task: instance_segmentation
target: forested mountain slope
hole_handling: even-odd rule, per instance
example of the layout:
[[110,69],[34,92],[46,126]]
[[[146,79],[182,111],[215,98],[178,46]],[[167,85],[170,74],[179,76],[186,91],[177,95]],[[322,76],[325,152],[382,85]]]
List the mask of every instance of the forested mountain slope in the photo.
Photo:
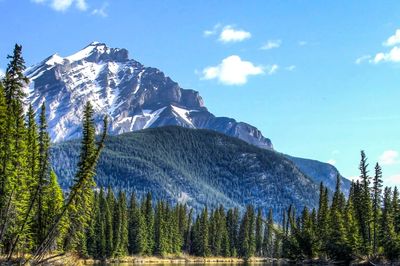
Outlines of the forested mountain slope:
[[[222,204],[226,207],[242,207],[251,203],[266,210],[272,206],[276,215],[280,214],[282,210],[292,203],[300,210],[305,205],[312,207],[316,206],[318,197],[318,185],[305,175],[289,160],[285,156],[274,151],[259,148],[237,139],[213,131],[191,129],[170,126],[160,128],[148,129],[109,137],[99,162],[96,178],[99,187],[111,185],[115,190],[135,191],[139,197],[150,190],[157,199],[165,198],[171,202],[186,202],[197,209],[207,206],[212,207]],[[65,190],[71,183],[78,157],[80,142],[76,140],[57,144],[52,149],[51,162],[62,186]]]

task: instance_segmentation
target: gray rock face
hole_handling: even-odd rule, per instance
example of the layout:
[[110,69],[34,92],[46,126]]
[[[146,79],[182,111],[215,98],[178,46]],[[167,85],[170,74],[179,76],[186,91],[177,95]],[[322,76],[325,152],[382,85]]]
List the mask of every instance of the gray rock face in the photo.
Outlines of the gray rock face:
[[35,110],[37,110],[45,99],[48,111],[50,136],[54,142],[78,138],[81,130],[81,119],[84,105],[88,100],[93,104],[95,112],[95,119],[99,122],[106,113],[110,119],[110,125],[109,134],[114,135],[137,130],[168,125],[178,125],[183,127],[208,129],[217,131],[238,138],[262,148],[273,149],[271,141],[263,136],[258,129],[248,124],[224,117],[216,117],[207,110],[201,97],[197,91],[183,89],[175,82],[158,69],[147,67],[129,57],[126,49],[109,48],[103,43],[94,42],[73,55],[66,57],[61,57],[56,54],[47,58],[40,63],[27,69],[26,74],[31,81],[27,92]]

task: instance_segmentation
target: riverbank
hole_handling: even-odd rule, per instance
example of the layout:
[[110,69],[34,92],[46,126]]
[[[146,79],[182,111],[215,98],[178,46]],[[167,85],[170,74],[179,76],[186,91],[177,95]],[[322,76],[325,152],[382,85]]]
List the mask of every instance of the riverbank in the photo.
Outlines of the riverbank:
[[[91,265],[103,263],[116,263],[139,264],[207,264],[225,263],[234,264],[239,264],[244,263],[244,259],[231,257],[198,257],[185,255],[175,256],[166,256],[162,257],[154,256],[127,256],[125,257],[108,259],[104,261],[91,259],[83,259],[73,254],[66,254],[61,256],[52,258],[48,260],[44,265],[67,265],[67,266],[71,265],[78,266]],[[252,257],[248,262],[256,263],[269,262],[277,262],[277,259],[266,258],[256,257]]]

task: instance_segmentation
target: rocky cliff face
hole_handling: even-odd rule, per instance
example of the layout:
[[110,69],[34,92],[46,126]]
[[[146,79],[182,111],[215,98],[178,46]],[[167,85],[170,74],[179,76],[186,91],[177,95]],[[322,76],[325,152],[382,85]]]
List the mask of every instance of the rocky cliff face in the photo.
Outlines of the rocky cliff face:
[[35,110],[38,109],[45,99],[48,111],[50,136],[54,142],[78,138],[81,130],[80,125],[84,105],[88,100],[93,104],[98,122],[105,113],[110,117],[110,134],[114,135],[137,130],[168,125],[177,125],[190,128],[198,128],[215,130],[230,136],[237,137],[247,142],[263,148],[272,149],[271,141],[263,136],[258,129],[248,124],[223,117],[216,117],[207,110],[201,97],[197,91],[183,89],[175,82],[158,69],[147,67],[129,57],[126,49],[109,48],[105,44],[94,42],[71,56],[63,57],[56,54],[27,69],[26,74],[31,82],[27,92]]

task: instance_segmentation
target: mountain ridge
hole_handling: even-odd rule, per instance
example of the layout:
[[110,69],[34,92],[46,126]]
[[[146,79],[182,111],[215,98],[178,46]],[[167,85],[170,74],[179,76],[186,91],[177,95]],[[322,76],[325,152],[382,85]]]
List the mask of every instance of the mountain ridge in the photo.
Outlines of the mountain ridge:
[[76,138],[80,137],[80,117],[82,113],[84,101],[92,101],[96,115],[95,120],[100,121],[100,115],[107,114],[110,118],[110,134],[115,135],[136,130],[167,125],[177,125],[185,127],[211,129],[232,136],[240,138],[252,144],[269,149],[273,149],[271,141],[263,136],[258,129],[246,123],[225,117],[215,117],[205,106],[202,98],[197,91],[184,89],[158,69],[150,67],[146,67],[133,59],[129,59],[127,49],[109,48],[103,43],[93,42],[75,54],[65,57],[55,54],[26,70],[26,74],[31,82],[27,90],[28,98],[36,111],[45,100],[49,106],[49,124],[50,136],[54,142]]
[[[79,138],[81,133],[81,120],[84,104],[88,101],[92,102],[95,112],[94,118],[97,125],[101,126],[101,121],[104,114],[109,116],[110,124],[109,135],[116,135],[128,132],[171,125],[193,128],[213,130],[245,141],[250,144],[266,149],[273,150],[273,145],[270,139],[264,137],[260,130],[255,127],[228,117],[217,117],[208,111],[198,91],[181,88],[178,83],[174,81],[157,68],[147,67],[135,60],[129,58],[128,50],[121,48],[109,48],[105,43],[93,42],[74,54],[63,58],[57,54],[53,54],[34,66],[28,68],[25,72],[31,82],[26,89],[28,100],[32,103],[34,110],[38,110],[41,104],[46,100],[49,131],[52,141],[57,142]],[[332,176],[339,174],[338,170],[327,163],[303,160],[289,157],[304,173],[316,180],[328,180],[331,185]],[[349,189],[350,183],[344,182],[345,188]],[[334,188],[333,184],[330,189]]]

